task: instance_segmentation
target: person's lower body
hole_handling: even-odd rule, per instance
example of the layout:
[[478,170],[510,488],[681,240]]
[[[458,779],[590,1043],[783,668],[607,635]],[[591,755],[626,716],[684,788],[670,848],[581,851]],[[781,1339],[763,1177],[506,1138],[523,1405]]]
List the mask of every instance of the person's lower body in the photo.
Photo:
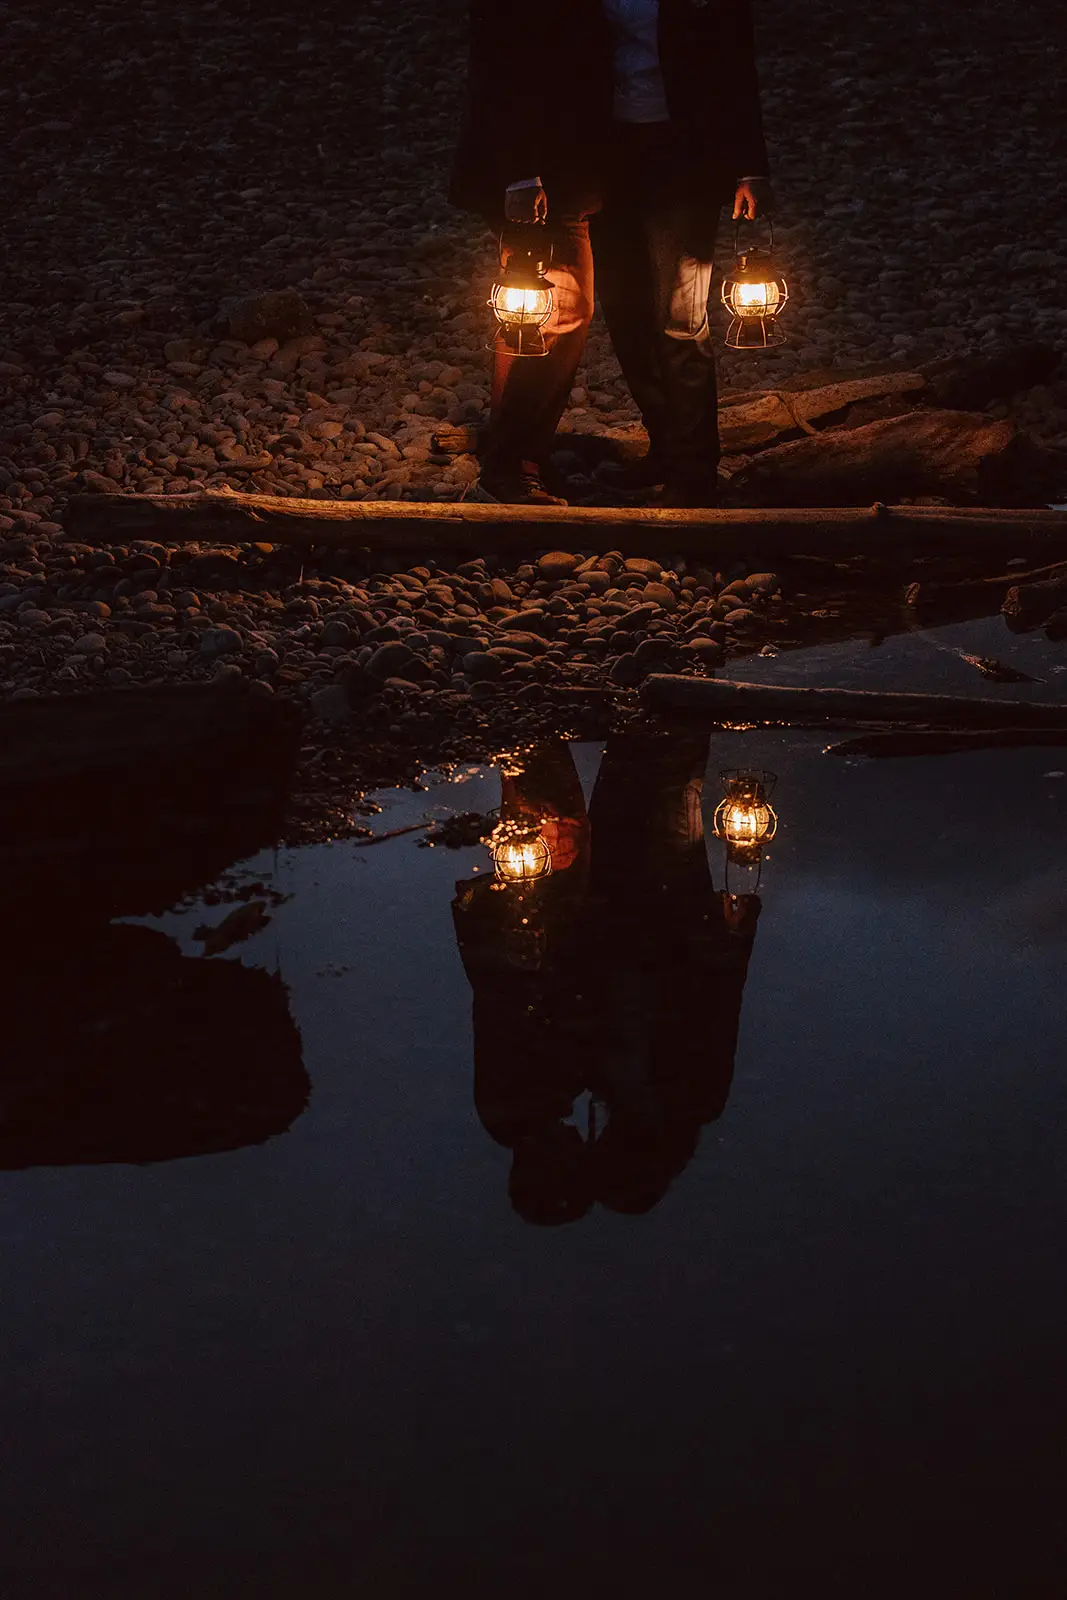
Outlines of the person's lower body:
[[561,216],[550,221],[545,230],[554,254],[546,274],[553,287],[553,313],[544,330],[548,353],[540,357],[513,356],[497,351],[493,364],[490,421],[482,465],[481,488],[494,498],[511,503],[566,504],[547,490],[540,477],[574,382],[593,312],[593,264],[587,216]]
[[713,271],[707,203],[699,204],[689,194],[680,135],[668,124],[618,124],[613,144],[615,158],[603,209],[591,219],[590,232],[599,298],[622,372],[642,415],[649,439],[649,454],[629,475],[632,488],[666,483],[665,504],[698,505],[714,503],[720,454],[715,348],[707,314]]

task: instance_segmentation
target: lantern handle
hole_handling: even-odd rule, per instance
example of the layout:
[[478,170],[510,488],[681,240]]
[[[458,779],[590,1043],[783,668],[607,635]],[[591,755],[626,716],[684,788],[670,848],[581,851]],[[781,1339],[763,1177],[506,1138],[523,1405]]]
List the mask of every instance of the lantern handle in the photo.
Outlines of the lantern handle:
[[[510,248],[518,248],[518,240],[522,238],[527,230],[536,228],[545,230],[546,224],[545,219],[539,218],[532,223],[510,222],[505,222],[498,235],[498,253],[502,264],[504,259],[504,248],[505,234],[509,234],[515,242]],[[543,259],[546,267],[551,265],[554,254],[554,247],[550,241],[543,247],[547,253]]]
[[[772,254],[774,250],[774,227],[773,216],[767,215],[766,220],[769,231],[769,242],[768,249]],[[740,258],[742,253],[740,249],[740,230],[741,224],[740,219],[735,225],[735,234],[734,243],[735,257]],[[750,225],[755,226],[755,221]]]

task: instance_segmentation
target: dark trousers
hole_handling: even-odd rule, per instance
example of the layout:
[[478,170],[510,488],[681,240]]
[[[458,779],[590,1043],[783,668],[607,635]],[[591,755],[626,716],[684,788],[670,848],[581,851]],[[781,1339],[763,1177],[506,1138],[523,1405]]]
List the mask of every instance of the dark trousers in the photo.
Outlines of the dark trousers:
[[544,462],[573,385],[593,311],[594,280],[619,364],[641,413],[652,449],[663,456],[670,476],[691,480],[715,479],[719,455],[716,366],[707,309],[712,277],[711,236],[715,220],[685,194],[684,170],[671,124],[620,125],[616,129],[603,209],[593,215],[553,216],[550,208],[548,228],[554,252],[549,277],[555,288],[554,314],[546,329],[549,354],[541,358],[495,357],[487,466],[506,466],[523,459]]

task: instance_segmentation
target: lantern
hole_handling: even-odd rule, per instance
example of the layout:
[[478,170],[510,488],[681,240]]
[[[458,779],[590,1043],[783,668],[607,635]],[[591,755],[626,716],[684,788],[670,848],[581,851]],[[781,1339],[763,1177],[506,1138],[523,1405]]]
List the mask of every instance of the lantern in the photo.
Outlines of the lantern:
[[714,815],[715,834],[726,842],[728,858],[743,862],[758,859],[763,847],[776,835],[778,819],[767,797],[776,782],[775,775],[769,772],[734,769],[721,773],[726,793]]
[[771,223],[769,249],[753,249],[742,254],[738,248],[739,230],[735,230],[735,264],[733,272],[727,275],[722,285],[722,301],[733,317],[724,342],[731,349],[762,349],[784,343],[786,337],[777,321],[789,298],[788,289],[773,260],[774,237]]
[[[552,315],[554,302],[552,285],[545,276],[545,269],[551,263],[552,249],[545,241],[542,224],[515,225],[507,240],[507,259],[488,301],[498,324],[496,337],[491,348],[495,353],[519,356],[545,356],[548,352],[542,329]],[[501,236],[501,256],[503,261],[506,240]]]
[[504,883],[521,884],[539,880],[549,875],[552,870],[551,851],[543,836],[540,821],[500,820],[487,841],[497,877]]

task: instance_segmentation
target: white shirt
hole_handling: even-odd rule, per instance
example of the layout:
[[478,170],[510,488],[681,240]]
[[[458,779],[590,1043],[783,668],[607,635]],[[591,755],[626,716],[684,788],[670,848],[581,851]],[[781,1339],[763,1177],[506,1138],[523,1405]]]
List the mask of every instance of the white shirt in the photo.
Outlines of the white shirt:
[[669,117],[658,46],[658,22],[659,0],[603,0],[604,11],[615,38],[613,115],[615,120],[630,123],[658,123],[667,121]]

